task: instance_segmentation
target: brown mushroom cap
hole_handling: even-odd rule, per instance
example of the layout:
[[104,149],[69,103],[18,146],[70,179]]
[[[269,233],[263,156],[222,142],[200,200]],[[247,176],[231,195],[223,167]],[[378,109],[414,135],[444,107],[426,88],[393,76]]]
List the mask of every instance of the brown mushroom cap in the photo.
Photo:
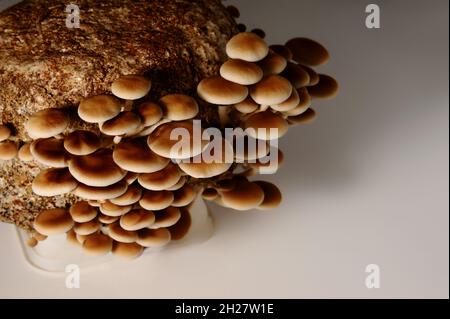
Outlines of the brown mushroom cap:
[[269,143],[263,140],[259,140],[247,135],[239,135],[235,137],[234,144],[234,154],[235,158],[238,163],[245,161],[249,161],[264,157],[269,153],[270,148]]
[[174,191],[174,200],[172,204],[171,205],[175,207],[182,207],[186,206],[190,204],[194,201],[197,196],[197,192],[195,191],[193,187],[187,184],[178,190]]
[[303,65],[300,65],[302,69],[306,71],[308,73],[310,80],[308,86],[312,86],[318,84],[320,79],[319,75],[311,68],[307,66]]
[[49,197],[60,195],[71,192],[78,186],[78,182],[71,175],[67,168],[53,168],[41,171],[33,181],[32,185],[32,189],[34,193],[40,196]]
[[125,111],[120,113],[115,117],[101,124],[100,125],[100,131],[105,134],[111,136],[121,136],[133,132],[137,131],[141,124],[141,120],[139,116],[133,112],[129,111]]
[[64,141],[61,139],[51,138],[46,139],[40,139],[33,142],[30,147],[30,151],[34,159],[40,163],[49,166],[59,168],[67,167],[69,158],[70,157],[65,150],[63,145]]
[[300,98],[297,90],[295,89],[294,89],[289,99],[279,104],[277,104],[271,105],[271,108],[276,111],[281,112],[285,112],[290,111],[297,107],[300,103]]
[[73,158],[69,163],[69,169],[72,175],[80,182],[88,186],[99,187],[103,187],[111,185],[123,179],[127,172],[123,170],[114,162],[112,155],[112,150],[106,149],[102,149],[89,155]]
[[147,127],[151,126],[159,122],[163,116],[163,112],[161,108],[158,104],[151,102],[146,102],[138,106],[137,111],[143,121],[143,126]]
[[251,182],[238,180],[234,189],[226,192],[221,192],[221,201],[225,206],[233,209],[242,211],[256,208],[262,204],[264,199],[264,191],[258,184]]
[[138,202],[142,197],[142,188],[135,185],[130,185],[127,190],[124,194],[116,198],[110,200],[111,203],[122,206],[132,205]]
[[281,192],[276,185],[273,184],[265,181],[255,181],[255,183],[263,189],[264,195],[264,199],[262,203],[258,206],[258,209],[263,210],[267,210],[277,208],[280,204],[282,200],[282,196]]
[[155,221],[155,216],[153,212],[147,210],[141,209],[137,209],[131,211],[120,218],[120,226],[124,229],[128,231],[136,231],[151,226]]
[[138,75],[125,75],[115,80],[112,84],[111,88],[111,92],[116,96],[122,99],[129,100],[136,100],[145,97],[149,92],[151,88],[151,81],[142,76]]
[[25,143],[27,144],[22,145],[19,150],[17,155],[20,160],[26,162],[32,161],[34,159],[30,149],[31,144],[29,143]]
[[264,59],[258,62],[259,67],[261,68],[265,76],[266,75],[274,75],[282,73],[283,71],[287,66],[287,60],[282,56],[272,51],[264,58]]
[[186,176],[181,176],[181,177],[177,183],[172,186],[167,188],[166,190],[171,191],[175,191],[180,189],[186,184],[187,180]]
[[100,205],[100,210],[102,214],[112,217],[118,217],[123,215],[127,213],[132,210],[132,205],[122,206],[116,205],[110,202],[110,201],[106,201]]
[[144,248],[140,245],[136,243],[126,243],[114,242],[112,250],[112,253],[117,256],[124,259],[129,260],[137,258],[142,255]]
[[214,188],[205,188],[202,193],[202,198],[206,200],[211,201],[215,200],[219,195],[218,191]]
[[4,142],[0,142],[0,160],[11,160],[16,157],[16,156],[18,152],[18,144],[12,141],[2,141]]
[[155,191],[164,190],[174,185],[178,182],[181,177],[180,171],[176,165],[169,163],[165,168],[157,172],[152,173],[142,174],[138,177],[138,181],[141,186],[148,190],[153,190]]
[[124,179],[127,183],[128,184],[130,185],[136,181],[139,175],[138,173],[128,172],[126,176],[125,175]]
[[166,245],[170,242],[171,238],[171,235],[169,231],[165,228],[161,228],[159,229],[144,229],[139,231],[138,236],[137,243],[142,246],[150,248],[151,247],[160,247]]
[[230,59],[223,64],[220,69],[220,75],[225,79],[232,82],[242,85],[251,85],[255,84],[261,80],[263,76],[263,70],[256,64],[249,62],[241,60],[234,59]]
[[242,85],[229,81],[219,76],[204,79],[200,82],[197,88],[197,92],[200,97],[205,101],[212,104],[221,105],[230,105],[239,103],[243,101],[248,95],[248,88]]
[[281,103],[285,101],[291,96],[293,88],[290,82],[284,78],[280,76],[276,75],[270,75],[265,77],[262,81],[253,86],[250,90],[250,94],[255,102],[261,105],[270,105],[277,104]]
[[339,85],[337,81],[333,78],[330,76],[322,74],[319,74],[319,81],[316,85],[308,87],[308,91],[312,98],[321,99],[329,99],[335,97],[338,93],[339,89]]
[[69,123],[69,118],[65,110],[59,109],[45,109],[31,115],[28,120],[25,124],[25,129],[30,137],[34,139],[43,138],[47,138],[52,137],[58,135],[64,131],[67,127]]
[[96,232],[100,229],[101,224],[96,220],[95,219],[88,222],[82,223],[76,223],[73,229],[74,230],[76,234],[85,236],[90,235]]
[[131,243],[136,242],[138,236],[137,232],[133,231],[128,231],[124,229],[120,226],[119,222],[117,222],[112,224],[108,225],[108,233],[111,238],[119,242],[126,243]]
[[263,30],[259,28],[254,28],[256,29],[252,29],[251,32],[255,34],[261,38],[264,39],[266,36],[266,32]]
[[119,220],[120,217],[114,217],[105,215],[100,213],[98,216],[98,219],[101,223],[109,225],[110,224],[114,223]]
[[328,61],[330,56],[328,51],[322,45],[315,41],[307,38],[295,38],[290,40],[286,43],[286,47],[290,49],[293,54],[293,60],[301,64],[309,66],[315,66],[324,64]]
[[195,99],[189,96],[182,94],[170,94],[160,98],[159,102],[163,108],[163,110],[165,117],[171,120],[176,121],[181,121],[191,119],[197,115],[199,111],[199,107]]
[[171,206],[167,208],[166,209],[155,212],[154,211],[155,217],[155,222],[148,228],[152,229],[156,229],[169,227],[174,225],[180,220],[181,216],[181,212],[179,208],[173,207]]
[[254,33],[250,32],[243,32],[236,35],[230,39],[226,46],[226,52],[229,57],[233,59],[239,59],[244,60],[250,62],[256,62],[261,60],[265,58],[269,52],[269,49],[265,41],[258,36]]
[[88,155],[96,151],[100,148],[101,144],[100,138],[94,133],[89,131],[78,130],[71,133],[65,137],[64,142],[64,149],[71,154],[79,156]]
[[288,122],[293,125],[297,125],[308,124],[312,123],[315,119],[317,115],[316,116],[316,112],[313,109],[309,108],[303,113],[297,116],[294,116],[288,117]]
[[73,220],[78,223],[86,223],[93,220],[97,216],[98,212],[96,208],[89,205],[87,201],[80,201],[71,206],[69,212]]
[[239,112],[245,114],[249,114],[255,112],[261,106],[255,102],[251,97],[248,97],[243,101],[234,105],[234,108]]
[[79,184],[77,188],[73,192],[73,194],[87,200],[97,200],[101,201],[119,197],[125,193],[128,187],[128,185],[125,181],[121,181],[117,183],[106,187],[93,187],[82,184]]
[[288,116],[297,116],[307,111],[311,105],[312,101],[307,89],[306,88],[302,88],[298,90],[299,95],[299,99],[300,101],[296,107],[290,110],[284,111],[283,113]]
[[289,126],[286,120],[279,114],[268,111],[259,112],[252,115],[245,121],[245,125],[246,131],[251,137],[258,139],[267,140],[271,140],[280,138],[286,134],[288,130]]
[[78,109],[78,114],[81,119],[86,122],[91,123],[101,123],[109,120],[114,118],[120,113],[122,105],[121,101],[116,98],[112,96],[106,95],[98,95],[89,97],[80,102]]
[[169,162],[169,158],[164,158],[152,152],[144,139],[132,139],[134,140],[123,141],[116,146],[113,152],[113,160],[118,166],[125,170],[138,173],[152,173],[160,170],[167,166]]
[[77,238],[77,234],[75,233],[73,229],[72,229],[66,233],[66,238],[67,242],[68,242],[73,245],[78,246],[80,245],[80,243]]
[[148,210],[161,210],[166,208],[170,206],[174,200],[174,196],[172,192],[165,190],[160,191],[145,191],[142,198],[139,202],[140,206]]
[[11,135],[11,131],[8,127],[4,125],[0,125],[0,142],[2,142],[8,139]]
[[285,58],[288,62],[289,61],[293,59],[293,55],[289,48],[283,45],[273,45],[269,46],[269,49]]
[[54,235],[63,234],[69,231],[73,227],[74,223],[68,211],[64,209],[48,209],[50,210],[45,210],[39,213],[35,220],[33,224],[35,230],[44,235],[49,236]]
[[282,73],[282,76],[289,80],[294,87],[295,88],[301,88],[310,85],[311,79],[308,72],[307,73],[306,69],[299,65],[290,62]]
[[87,254],[91,256],[99,256],[108,254],[112,249],[113,244],[113,240],[109,237],[105,235],[100,233],[96,233],[88,236],[84,239],[83,244],[83,251]]

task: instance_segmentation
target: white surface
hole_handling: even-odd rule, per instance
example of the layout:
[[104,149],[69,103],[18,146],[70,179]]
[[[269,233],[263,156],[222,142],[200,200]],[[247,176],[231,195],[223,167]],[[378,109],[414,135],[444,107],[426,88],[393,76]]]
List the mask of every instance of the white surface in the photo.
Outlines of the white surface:
[[[342,88],[339,98],[316,107],[319,114],[318,122],[310,126],[293,129],[281,143],[286,155],[286,164],[279,174],[269,178],[283,189],[285,198],[282,207],[271,212],[238,213],[218,208],[215,213],[217,230],[215,236],[207,242],[182,250],[170,249],[160,253],[160,258],[129,263],[112,263],[81,272],[81,289],[65,289],[65,276],[49,276],[32,270],[23,260],[12,226],[0,224],[0,254],[2,261],[0,276],[0,297],[134,297],[155,298],[238,297],[296,298],[331,297],[335,298],[448,297],[448,145],[448,1],[378,1],[382,11],[382,29],[368,31],[364,26],[366,1],[304,0],[247,0],[227,2],[238,3],[242,11],[242,21],[253,27],[262,27],[267,31],[269,43],[283,42],[293,36],[308,36],[323,42],[332,53],[332,61],[321,70],[339,78]],[[370,290],[365,287],[365,266],[373,263],[381,266],[381,289]]]

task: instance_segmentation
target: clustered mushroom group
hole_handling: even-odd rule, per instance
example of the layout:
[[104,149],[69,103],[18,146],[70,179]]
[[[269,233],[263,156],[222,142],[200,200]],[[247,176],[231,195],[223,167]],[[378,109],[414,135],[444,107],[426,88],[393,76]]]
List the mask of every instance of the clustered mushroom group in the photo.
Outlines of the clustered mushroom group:
[[[229,59],[220,67],[220,75],[204,79],[198,84],[196,97],[180,94],[172,94],[161,97],[158,101],[144,101],[152,86],[151,80],[139,75],[125,75],[112,82],[111,94],[86,97],[79,105],[75,115],[66,109],[46,109],[32,115],[25,124],[25,129],[32,140],[18,149],[16,142],[8,140],[11,134],[7,126],[0,126],[0,159],[9,160],[18,155],[22,161],[35,161],[48,167],[37,175],[32,184],[33,191],[36,195],[49,197],[71,193],[81,199],[70,207],[41,211],[34,223],[35,232],[29,243],[33,246],[48,236],[66,233],[68,241],[82,247],[85,252],[92,255],[114,254],[128,258],[138,257],[147,248],[159,247],[180,239],[188,232],[190,220],[188,209],[201,192],[202,199],[236,210],[272,209],[281,203],[281,191],[269,182],[248,180],[268,165],[274,165],[270,171],[275,173],[284,158],[282,152],[269,143],[285,135],[290,125],[309,123],[316,114],[310,107],[312,98],[330,98],[339,90],[336,81],[329,76],[318,74],[310,67],[325,63],[328,59],[328,52],[319,43],[303,38],[296,38],[283,45],[268,46],[262,38],[262,32],[242,32],[233,37],[225,47]],[[241,153],[235,152],[238,141],[219,140],[225,150],[234,153],[233,161],[229,162],[222,157],[211,163],[204,161],[202,155],[211,151],[212,141],[200,141],[192,137],[188,147],[174,152],[175,141],[170,134],[176,129],[182,129],[194,135],[196,118],[199,112],[198,98],[218,109],[221,129],[229,127],[241,127],[249,133],[236,139],[258,141],[258,150]],[[81,121],[98,127],[94,130],[77,130],[68,132],[71,121]],[[277,154],[278,162],[268,164],[262,160],[273,152]]]

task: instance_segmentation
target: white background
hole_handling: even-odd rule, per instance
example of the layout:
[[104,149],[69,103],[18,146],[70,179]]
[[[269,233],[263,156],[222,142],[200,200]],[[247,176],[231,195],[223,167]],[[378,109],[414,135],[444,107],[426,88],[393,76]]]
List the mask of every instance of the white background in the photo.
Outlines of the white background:
[[[269,43],[283,43],[291,37],[306,36],[319,40],[331,51],[333,60],[320,70],[335,76],[341,83],[341,93],[336,100],[317,103],[318,119],[313,125],[292,129],[281,143],[286,156],[286,164],[277,176],[264,177],[279,184],[285,195],[283,206],[273,211],[240,213],[215,208],[216,232],[212,239],[202,244],[184,249],[168,249],[155,258],[145,258],[129,263],[116,262],[81,271],[81,289],[66,290],[64,276],[44,274],[29,267],[22,256],[12,225],[0,225],[0,297],[75,297],[214,298],[218,297],[289,298],[369,298],[448,297],[448,224],[448,148],[449,144],[448,73],[448,0],[418,1],[376,1],[381,7],[381,30],[365,29],[365,7],[371,1],[291,0],[246,0],[226,2],[238,4],[242,12],[241,21],[252,27],[260,27],[267,31]],[[381,267],[381,289],[370,290],[365,287],[365,266],[374,263]],[[5,7],[6,1],[0,1],[0,7]]]

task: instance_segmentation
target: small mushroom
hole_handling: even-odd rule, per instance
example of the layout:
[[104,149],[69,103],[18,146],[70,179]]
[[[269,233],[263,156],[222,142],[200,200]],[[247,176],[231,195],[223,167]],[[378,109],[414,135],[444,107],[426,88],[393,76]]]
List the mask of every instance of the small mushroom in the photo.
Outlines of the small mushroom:
[[7,141],[0,142],[0,160],[4,160],[6,161],[11,160],[15,158],[18,152],[18,146],[16,142],[11,141],[7,140]]
[[142,188],[135,185],[130,185],[127,190],[124,194],[116,198],[112,199],[110,199],[110,202],[116,205],[123,206],[132,205],[138,202],[142,197]]
[[78,183],[76,179],[72,177],[72,176],[67,168],[53,168],[41,171],[33,181],[32,184],[32,189],[35,194],[45,197],[49,197],[66,194],[74,190],[78,185]]
[[283,45],[272,45],[268,47],[271,50],[275,53],[282,56],[283,57],[288,61],[290,61],[293,59],[293,55],[289,48]]
[[119,182],[110,186],[102,187],[96,187],[88,186],[83,184],[79,184],[77,188],[73,192],[73,194],[84,199],[91,200],[95,200],[102,201],[107,200],[118,197],[124,194],[128,188],[128,184],[124,181]]
[[124,230],[131,231],[137,231],[151,226],[155,221],[155,216],[153,212],[147,210],[141,209],[132,210],[132,211],[120,217],[120,225]]
[[97,232],[100,228],[100,223],[95,219],[88,222],[82,223],[76,223],[73,229],[76,234],[85,236],[90,235]]
[[0,142],[2,142],[8,139],[11,135],[11,131],[9,127],[0,124]]
[[[268,155],[262,158],[260,158],[255,161],[250,161],[245,164],[251,169],[251,173],[254,175],[258,175],[264,174],[266,175],[271,174],[275,174],[279,169],[282,165],[284,161],[284,156],[283,152],[279,149],[275,147],[271,147],[270,151]],[[275,154],[276,151],[276,156]]]
[[186,206],[190,204],[194,201],[197,196],[197,193],[192,186],[188,185],[184,186],[178,190],[174,191],[174,200],[171,205],[175,207],[182,207]]
[[171,120],[176,121],[181,121],[191,119],[198,115],[199,107],[195,99],[189,96],[182,94],[170,94],[160,98],[159,102],[163,109],[163,113],[165,117]]
[[33,114],[25,123],[25,129],[30,137],[34,139],[43,138],[48,138],[59,135],[66,129],[69,124],[69,118],[64,110],[60,109],[46,109]]
[[17,154],[19,159],[24,162],[29,162],[33,160],[34,159],[30,149],[31,144],[29,143],[25,143],[25,144],[21,146]]
[[114,217],[105,215],[100,213],[98,217],[98,220],[102,223],[108,225],[114,223],[119,220],[120,217]]
[[247,132],[251,137],[258,139],[267,140],[271,140],[278,139],[282,137],[287,133],[289,126],[286,120],[279,114],[270,112],[269,110],[264,112],[259,112],[252,115],[246,120],[244,124]]
[[112,224],[108,225],[108,233],[111,238],[119,242],[126,243],[131,243],[136,242],[138,236],[137,232],[133,231],[128,231],[124,229],[120,226],[119,222],[117,222]]
[[98,212],[96,208],[91,206],[87,201],[80,201],[71,206],[69,212],[73,220],[78,223],[85,223],[89,222],[93,220],[97,217]]
[[155,221],[151,226],[147,227],[151,229],[156,229],[169,227],[174,225],[180,220],[181,216],[181,212],[179,208],[173,207],[171,206],[167,208],[166,209],[155,212],[154,211],[155,217]]
[[281,103],[285,101],[291,96],[293,88],[290,82],[284,78],[280,76],[276,75],[270,75],[265,77],[262,81],[251,87],[250,92],[251,96],[255,102],[261,105],[270,105],[277,104]]
[[163,116],[163,112],[158,104],[151,102],[145,102],[137,107],[137,112],[140,116],[143,122],[144,127],[148,127],[156,124],[157,123],[161,120]]
[[303,65],[300,65],[300,67],[308,73],[310,80],[308,86],[313,86],[319,83],[320,79],[319,75],[311,68],[307,66]]
[[113,242],[111,238],[106,235],[100,233],[95,233],[84,238],[83,245],[83,251],[87,254],[91,256],[100,256],[108,254],[112,250]]
[[64,149],[71,154],[78,156],[82,156],[91,154],[96,151],[101,147],[101,142],[99,137],[95,133],[88,131],[78,130],[71,133],[65,137],[64,142]]
[[205,101],[212,104],[221,105],[230,105],[239,103],[246,99],[248,95],[248,88],[242,85],[229,81],[225,79],[220,76],[217,76],[204,79],[200,82],[197,88],[197,92],[200,97]]
[[69,231],[74,226],[74,222],[71,216],[67,210],[59,208],[55,209],[45,210],[39,213],[35,220],[33,224],[34,229],[40,233],[47,236],[63,234]]
[[271,183],[264,181],[255,181],[256,184],[261,187],[264,193],[264,199],[263,201],[257,208],[261,210],[268,210],[276,208],[279,206],[282,200],[282,195],[278,187]]
[[234,150],[235,162],[240,163],[244,161],[251,161],[265,156],[269,153],[270,147],[268,142],[264,140],[254,138],[248,135],[239,135],[235,137],[234,144]]
[[287,112],[292,110],[296,108],[300,103],[300,98],[297,90],[295,89],[294,89],[289,99],[279,104],[275,104],[270,106],[274,111],[283,112]]
[[309,108],[303,113],[297,116],[294,116],[288,117],[288,122],[292,125],[296,125],[309,124],[313,122],[317,116],[315,111],[313,109]]
[[259,28],[254,28],[256,29],[252,29],[251,32],[255,34],[261,38],[264,39],[266,36],[266,32],[263,30]]
[[140,174],[138,178],[138,183],[147,190],[151,190],[155,191],[164,190],[176,184],[181,178],[181,174],[177,166],[171,163],[169,163],[165,168],[157,172],[144,174]]
[[240,13],[239,9],[235,6],[231,5],[227,6],[226,8],[228,12],[232,17],[236,19],[240,17]]
[[306,88],[302,88],[298,90],[299,100],[299,102],[297,106],[291,110],[287,110],[283,112],[283,114],[290,117],[291,116],[297,116],[307,111],[311,105],[312,101],[307,89]]
[[135,259],[142,255],[144,248],[140,245],[136,243],[128,243],[114,242],[112,250],[112,252],[114,255],[124,259],[129,260]]
[[106,201],[100,205],[100,212],[105,215],[112,217],[118,217],[123,215],[127,213],[132,210],[132,205],[122,206],[116,205],[110,202],[110,201]]
[[40,139],[33,142],[30,147],[30,151],[36,161],[40,163],[51,167],[60,168],[67,167],[68,165],[69,156],[65,150],[63,145],[64,141],[60,139],[52,138],[46,139]]
[[205,188],[202,193],[202,198],[205,200],[212,201],[218,198],[219,194],[217,190],[214,188]]
[[307,72],[305,68],[304,68],[299,65],[289,62],[286,68],[282,73],[282,76],[289,80],[294,87],[295,88],[301,88],[310,85],[311,79],[308,72]]
[[286,47],[290,49],[293,54],[293,60],[301,64],[309,66],[315,66],[324,64],[328,61],[330,56],[328,51],[322,45],[315,41],[307,38],[295,38],[290,40],[286,43]]
[[263,77],[263,70],[256,64],[249,62],[241,60],[234,59],[230,59],[223,64],[220,69],[220,75],[225,79],[232,82],[242,85],[251,85],[255,84],[260,81]]
[[308,91],[312,98],[321,99],[329,99],[335,97],[338,93],[339,89],[339,85],[337,81],[333,78],[330,76],[322,74],[319,74],[319,81],[316,85],[308,87]]
[[145,191],[142,198],[139,202],[140,206],[148,210],[161,210],[166,208],[170,206],[173,202],[174,196],[172,192],[165,190],[160,191]]
[[253,209],[259,207],[263,203],[264,197],[264,191],[258,184],[248,181],[238,180],[234,189],[226,192],[222,192],[220,199],[224,206],[237,210],[242,211]]
[[66,238],[67,242],[71,244],[71,245],[78,246],[80,245],[80,243],[77,238],[77,234],[72,229],[66,233]]
[[138,237],[136,242],[140,245],[144,247],[152,248],[157,247],[161,247],[167,245],[171,239],[171,235],[169,231],[165,228],[161,228],[159,229],[143,229],[138,232]]
[[274,75],[279,74],[283,72],[287,66],[287,60],[282,56],[278,54],[271,51],[264,59],[258,62],[259,67],[263,70],[264,75]]
[[265,58],[269,52],[269,49],[267,45],[264,40],[254,33],[250,32],[243,32],[236,35],[230,39],[226,46],[226,52],[229,57],[233,59],[239,59],[244,60],[250,62],[256,62],[261,60]]
[[123,136],[132,132],[134,132],[139,128],[141,124],[141,120],[139,116],[133,112],[129,111],[125,111],[120,113],[115,117],[105,122],[100,124],[100,130],[103,134],[111,136]]
[[257,111],[260,106],[260,105],[255,102],[251,97],[248,97],[243,101],[234,105],[234,108],[239,112],[245,114],[249,114],[254,112]]
[[149,92],[151,88],[151,81],[142,76],[138,75],[126,75],[122,76],[113,82],[111,86],[111,92],[116,96],[122,99],[127,100],[137,100],[146,96]]
[[121,112],[122,105],[121,101],[114,97],[109,95],[98,95],[89,97],[81,101],[78,108],[78,114],[81,119],[86,122],[91,123],[102,123],[106,121],[110,120],[117,116]]

